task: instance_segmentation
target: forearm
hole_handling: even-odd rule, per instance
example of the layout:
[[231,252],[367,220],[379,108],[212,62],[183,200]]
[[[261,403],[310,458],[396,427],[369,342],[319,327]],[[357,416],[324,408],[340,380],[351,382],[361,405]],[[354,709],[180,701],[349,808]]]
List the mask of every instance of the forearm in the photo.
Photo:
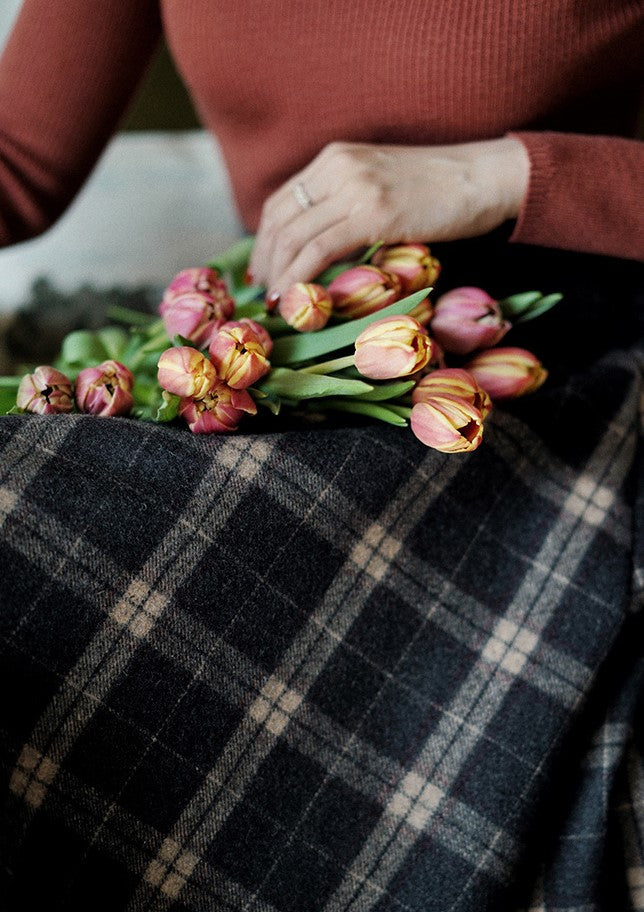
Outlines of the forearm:
[[125,4],[112,0],[89,4],[84,0],[26,0],[19,19],[0,62],[0,245],[10,244],[43,231],[64,210],[89,173],[119,121],[158,43],[161,28],[155,0],[132,0]]
[[512,237],[512,241],[644,260],[644,144],[635,140],[601,136],[585,136],[568,134],[520,132],[512,135],[524,144],[530,160],[530,177],[527,193]]

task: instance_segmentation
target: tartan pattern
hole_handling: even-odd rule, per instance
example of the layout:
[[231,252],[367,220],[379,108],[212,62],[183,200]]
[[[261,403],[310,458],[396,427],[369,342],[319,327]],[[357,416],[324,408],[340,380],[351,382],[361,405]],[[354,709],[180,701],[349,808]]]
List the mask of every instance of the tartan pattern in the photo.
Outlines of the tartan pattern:
[[62,910],[93,908],[98,896],[110,910],[188,912],[499,912],[581,912],[644,908],[642,749],[632,730],[641,691],[641,548],[637,491],[640,373],[637,355],[614,351],[590,369],[493,413],[483,449],[461,459],[427,450],[408,433],[384,427],[358,426],[209,438],[119,419],[10,417],[0,420],[1,631],[5,702],[0,721],[5,792],[2,909],[10,912],[33,905]]

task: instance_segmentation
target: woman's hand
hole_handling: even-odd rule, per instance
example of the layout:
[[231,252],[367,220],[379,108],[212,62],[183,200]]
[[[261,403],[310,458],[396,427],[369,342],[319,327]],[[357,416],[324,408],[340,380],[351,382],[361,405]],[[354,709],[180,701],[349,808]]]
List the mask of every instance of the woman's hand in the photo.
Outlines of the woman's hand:
[[449,146],[415,147],[344,143],[333,143],[325,147],[311,163],[274,193],[264,205],[250,267],[253,281],[268,286],[269,296],[275,298],[296,281],[309,281],[331,263],[364,246],[381,241],[385,243],[450,240],[485,234],[509,218],[516,218],[527,189],[529,166],[527,152],[519,140],[508,137]]

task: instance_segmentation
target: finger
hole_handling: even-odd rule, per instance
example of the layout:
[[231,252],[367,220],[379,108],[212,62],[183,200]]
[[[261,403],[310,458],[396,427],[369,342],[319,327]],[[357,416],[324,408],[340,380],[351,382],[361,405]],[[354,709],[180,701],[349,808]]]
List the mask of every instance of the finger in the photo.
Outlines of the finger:
[[[283,275],[298,257],[303,248],[328,229],[347,218],[348,211],[342,200],[334,197],[303,211],[284,225],[274,236],[274,243],[270,252],[270,259],[268,266],[267,284],[273,291],[279,277]],[[311,276],[301,275],[295,281],[307,281]]]
[[269,287],[271,295],[281,295],[294,283],[300,281],[308,281],[316,276],[325,268],[367,242],[362,231],[357,226],[353,219],[346,218],[330,226],[309,240],[284,270]]
[[[315,171],[310,166],[306,167],[270,196],[263,207],[249,267],[255,281],[264,284],[268,281],[269,269],[276,243],[277,236],[289,223],[328,197],[327,183],[316,179]],[[304,192],[311,202],[311,207],[304,208],[293,189],[299,184],[304,188]]]

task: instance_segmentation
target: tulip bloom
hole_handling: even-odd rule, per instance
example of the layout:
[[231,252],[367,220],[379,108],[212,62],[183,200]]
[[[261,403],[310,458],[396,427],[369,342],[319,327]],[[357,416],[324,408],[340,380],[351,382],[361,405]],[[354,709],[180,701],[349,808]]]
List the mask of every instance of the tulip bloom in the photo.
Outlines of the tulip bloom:
[[398,300],[400,296],[401,284],[398,277],[372,265],[361,265],[346,270],[338,275],[328,286],[328,291],[332,298],[334,312],[341,317],[356,318],[374,313]]
[[408,294],[433,285],[440,274],[441,268],[440,262],[431,255],[429,247],[420,243],[410,243],[380,248],[371,259],[372,263],[389,273],[397,275],[400,280],[403,294]]
[[412,392],[412,403],[415,404],[438,396],[464,400],[474,406],[481,413],[483,420],[488,416],[492,406],[489,395],[478,383],[472,374],[465,370],[456,368],[446,368],[433,371],[421,379]]
[[503,317],[497,302],[481,289],[472,287],[460,287],[442,295],[435,304],[435,310],[431,325],[432,334],[445,351],[460,355],[468,354],[476,349],[491,347],[499,341],[512,326]]
[[465,365],[465,369],[473,375],[481,387],[485,389],[492,399],[514,398],[532,392],[542,385],[547,377],[547,372],[537,358],[527,350],[514,347],[501,347],[482,352]]
[[232,321],[224,324],[215,334],[210,343],[209,354],[218,376],[234,389],[244,389],[252,385],[270,370],[270,365],[259,333],[255,330],[253,321]]
[[434,314],[434,308],[428,296],[413,308],[408,315],[419,321],[418,322],[425,327],[429,325]]
[[207,267],[187,268],[177,274],[168,286],[164,294],[164,301],[177,297],[186,293],[199,292],[216,297],[219,290],[226,287],[217,270]]
[[72,384],[67,376],[50,366],[45,365],[37,367],[33,373],[24,376],[19,385],[16,402],[17,407],[25,411],[40,414],[70,413],[73,409]]
[[134,403],[132,392],[134,377],[130,370],[122,364],[113,360],[107,360],[100,365],[81,370],[77,377],[75,387],[76,400],[79,410],[85,413],[106,417],[129,414]]
[[332,295],[322,286],[314,283],[296,283],[288,289],[279,304],[279,312],[283,318],[290,326],[299,331],[306,332],[318,330],[324,327],[328,321],[333,307]]
[[374,322],[358,335],[355,342],[355,365],[362,375],[374,379],[387,379],[411,375],[426,366],[432,356],[432,341],[418,321],[407,315],[387,317]]
[[412,408],[410,419],[411,430],[419,440],[428,446],[446,453],[470,452],[476,449],[481,443],[483,431],[483,416],[477,408],[465,399],[443,396],[435,396],[416,403]]
[[202,353],[195,349],[187,346],[166,349],[161,355],[158,362],[158,381],[162,388],[175,395],[183,397],[195,397],[199,398],[205,395],[217,379],[216,369],[212,364]]
[[237,429],[238,425],[245,413],[256,414],[257,410],[255,403],[246,390],[234,390],[222,381],[216,380],[205,394],[198,399],[190,397],[183,397],[179,405],[178,414],[186,421],[193,433],[231,432]]
[[228,292],[226,284],[213,269],[188,269],[178,274],[166,289],[160,309],[166,331],[171,340],[176,334],[188,339],[200,348],[208,345],[215,331],[233,315],[235,306],[234,301]]
[[270,357],[273,347],[273,341],[267,330],[259,323],[249,318],[242,317],[238,322],[244,324],[248,324],[256,334],[264,350],[267,357]]

